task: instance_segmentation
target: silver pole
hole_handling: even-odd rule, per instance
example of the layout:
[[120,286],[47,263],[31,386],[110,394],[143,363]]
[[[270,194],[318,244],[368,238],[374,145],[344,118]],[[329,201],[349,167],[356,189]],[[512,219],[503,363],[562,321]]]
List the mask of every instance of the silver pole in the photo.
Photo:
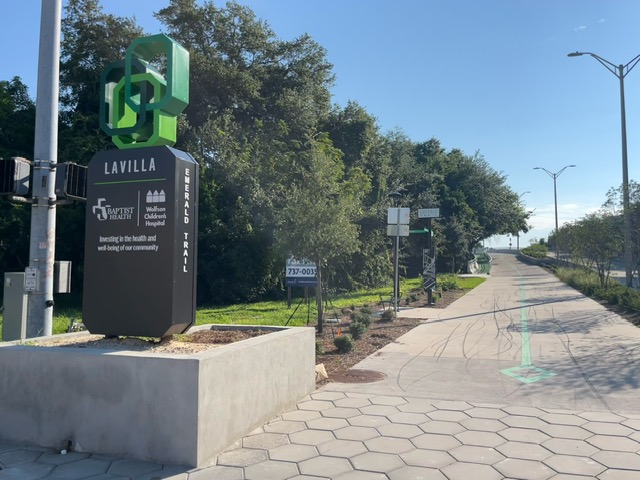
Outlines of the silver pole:
[[394,312],[398,312],[399,281],[399,237],[400,215],[400,209],[398,206],[397,211],[397,217],[395,247],[395,255],[394,286]]
[[34,162],[29,265],[36,273],[36,290],[29,292],[28,305],[27,334],[28,338],[52,334],[53,300],[53,273],[55,253],[55,229],[56,225],[55,188],[55,177],[57,161],[58,115],[59,73],[61,13],[62,0],[42,0],[37,87]]

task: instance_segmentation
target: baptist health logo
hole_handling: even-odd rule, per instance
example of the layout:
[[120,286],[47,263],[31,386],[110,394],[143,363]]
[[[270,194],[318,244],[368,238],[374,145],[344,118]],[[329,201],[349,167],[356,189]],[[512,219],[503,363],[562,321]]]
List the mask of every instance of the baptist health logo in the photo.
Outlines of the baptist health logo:
[[105,203],[107,198],[99,198],[97,201],[97,205],[92,206],[92,213],[96,216],[99,221],[114,221],[131,220],[136,207],[114,207]]

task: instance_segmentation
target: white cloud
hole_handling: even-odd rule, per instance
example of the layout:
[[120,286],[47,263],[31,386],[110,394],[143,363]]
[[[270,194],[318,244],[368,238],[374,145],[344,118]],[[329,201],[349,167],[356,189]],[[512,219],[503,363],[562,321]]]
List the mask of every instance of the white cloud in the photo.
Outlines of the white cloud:
[[582,31],[587,29],[587,27],[583,25],[580,26],[573,29],[574,31],[575,32]]
[[605,21],[605,19],[603,18],[599,20],[598,19],[598,23],[604,23]]

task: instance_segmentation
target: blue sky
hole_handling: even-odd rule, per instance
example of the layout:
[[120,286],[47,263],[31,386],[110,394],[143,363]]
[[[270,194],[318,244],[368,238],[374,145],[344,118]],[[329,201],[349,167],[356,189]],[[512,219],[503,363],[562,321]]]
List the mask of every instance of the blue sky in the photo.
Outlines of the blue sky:
[[[383,133],[398,128],[416,142],[436,137],[446,149],[458,148],[469,154],[480,152],[494,169],[504,173],[511,188],[521,196],[526,208],[534,211],[532,232],[520,236],[521,247],[534,238],[546,237],[554,225],[553,180],[536,166],[556,172],[567,164],[577,164],[557,178],[559,223],[573,220],[600,208],[610,187],[620,185],[622,178],[619,80],[591,57],[567,58],[567,52],[590,51],[616,64],[625,64],[640,53],[640,2],[633,0],[239,0],[269,24],[279,38],[290,39],[307,32],[326,49],[337,78],[332,101],[343,106],[350,100],[356,101],[376,117]],[[35,96],[41,0],[24,0],[3,5],[6,20],[0,33],[4,47],[0,64],[0,81],[20,76]],[[629,169],[629,179],[640,180],[640,66],[630,72],[625,81]],[[101,0],[106,12],[122,16],[134,16],[149,34],[162,31],[161,25],[154,20],[151,13],[167,5],[169,0]],[[496,246],[509,244],[507,238],[496,238],[486,244]]]

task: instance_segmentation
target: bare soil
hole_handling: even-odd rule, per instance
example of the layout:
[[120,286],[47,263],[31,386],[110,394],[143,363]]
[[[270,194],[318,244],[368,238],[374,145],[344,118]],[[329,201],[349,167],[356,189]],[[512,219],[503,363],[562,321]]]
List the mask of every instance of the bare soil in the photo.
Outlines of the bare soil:
[[[351,320],[349,312],[341,314],[341,324],[324,324],[323,334],[316,334],[316,340],[320,344],[323,354],[316,354],[316,364],[323,364],[329,378],[320,382],[320,384],[336,381],[347,383],[356,383],[380,380],[375,372],[360,371],[352,368],[356,364],[406,333],[421,323],[419,319],[403,318],[401,309],[396,319],[390,322],[386,322],[377,317],[360,339],[354,341],[354,348],[349,353],[339,353],[334,343],[334,339],[339,335],[348,334]],[[403,301],[400,306],[406,306],[416,308],[421,307],[437,309],[445,308],[454,301],[464,295],[465,290],[449,290],[442,293],[442,297],[436,299],[436,305],[432,306],[428,305],[423,291],[412,291],[409,297],[413,299],[409,302]]]

